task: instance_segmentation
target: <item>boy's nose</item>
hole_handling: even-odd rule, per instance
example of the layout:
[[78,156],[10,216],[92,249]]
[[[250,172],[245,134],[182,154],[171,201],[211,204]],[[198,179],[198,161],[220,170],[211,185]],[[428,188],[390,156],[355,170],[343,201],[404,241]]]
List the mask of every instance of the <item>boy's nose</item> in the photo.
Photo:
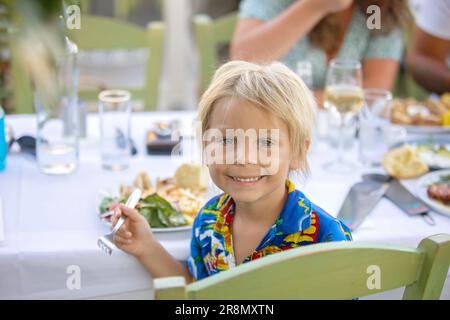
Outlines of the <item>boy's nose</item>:
[[251,143],[245,143],[241,146],[237,146],[237,150],[235,150],[236,158],[236,163],[241,165],[250,164],[258,164],[258,152],[257,145],[254,143],[249,142]]

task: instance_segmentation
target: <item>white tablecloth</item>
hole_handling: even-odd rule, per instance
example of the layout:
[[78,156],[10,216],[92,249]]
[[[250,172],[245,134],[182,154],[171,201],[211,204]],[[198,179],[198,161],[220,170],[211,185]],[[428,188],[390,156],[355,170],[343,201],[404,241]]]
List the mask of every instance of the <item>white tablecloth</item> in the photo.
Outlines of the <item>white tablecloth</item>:
[[[140,154],[133,158],[129,169],[121,172],[109,172],[101,168],[98,150],[98,120],[95,115],[88,117],[88,138],[80,142],[80,161],[78,169],[74,174],[63,176],[50,176],[40,173],[35,162],[20,154],[9,155],[6,171],[0,173],[0,194],[3,204],[5,240],[0,246],[0,298],[38,299],[45,298],[92,298],[120,294],[126,292],[151,289],[153,281],[134,258],[120,251],[115,251],[112,256],[105,256],[96,245],[97,238],[109,230],[96,216],[95,208],[99,189],[106,187],[116,188],[120,183],[127,182],[131,183],[136,173],[145,169],[153,178],[170,176],[181,162],[164,156],[148,156],[145,152],[145,132],[154,120],[178,119],[187,121],[195,117],[195,113],[186,112],[133,114],[132,133]],[[421,239],[434,234],[450,232],[450,218],[435,213],[431,213],[437,224],[431,227],[420,217],[412,218],[403,213],[387,200],[383,199],[361,226],[354,234],[355,241],[370,241],[416,247]],[[296,185],[312,200],[331,214],[336,215],[345,196],[351,185],[359,180],[364,169],[359,169],[348,175],[335,175],[325,172],[321,167],[323,162],[329,160],[334,154],[325,144],[318,144],[310,155],[311,176]],[[176,235],[158,234],[163,246],[177,259],[184,260],[189,252],[189,233]],[[16,136],[24,134],[35,134],[36,122],[34,116],[6,116],[6,123],[12,126]],[[70,289],[71,268],[80,270],[81,289]],[[442,298],[450,299],[450,280],[447,280]],[[356,149],[348,150],[348,156],[356,161]],[[406,183],[414,192],[414,180]]]

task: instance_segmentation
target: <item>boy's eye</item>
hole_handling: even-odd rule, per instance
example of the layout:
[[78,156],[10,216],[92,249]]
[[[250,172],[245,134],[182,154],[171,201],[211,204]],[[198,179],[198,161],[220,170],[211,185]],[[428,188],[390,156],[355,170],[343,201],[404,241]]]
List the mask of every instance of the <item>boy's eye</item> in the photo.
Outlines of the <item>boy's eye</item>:
[[269,147],[273,146],[274,142],[272,140],[268,139],[260,139],[259,141],[259,145],[263,147]]
[[232,145],[234,142],[234,138],[224,138],[220,140],[219,139],[219,143],[223,145]]

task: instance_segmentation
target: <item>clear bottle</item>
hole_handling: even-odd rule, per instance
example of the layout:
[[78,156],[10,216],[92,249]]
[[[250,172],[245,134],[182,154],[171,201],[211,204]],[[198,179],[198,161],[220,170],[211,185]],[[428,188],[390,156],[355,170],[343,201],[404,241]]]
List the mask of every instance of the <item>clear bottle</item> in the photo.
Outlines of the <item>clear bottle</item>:
[[50,71],[48,75],[51,85],[42,82],[35,86],[35,106],[36,110],[38,127],[37,132],[37,154],[38,166],[43,173],[56,175],[67,174],[74,172],[78,165],[78,136],[79,118],[77,92],[78,92],[77,46],[66,37],[63,44],[64,52],[54,58],[54,62],[48,65]]

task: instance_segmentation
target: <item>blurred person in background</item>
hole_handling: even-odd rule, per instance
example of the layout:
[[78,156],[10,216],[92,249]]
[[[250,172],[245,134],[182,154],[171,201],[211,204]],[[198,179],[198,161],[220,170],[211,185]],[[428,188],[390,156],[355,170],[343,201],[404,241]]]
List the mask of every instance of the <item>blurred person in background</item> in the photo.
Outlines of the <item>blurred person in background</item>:
[[[364,87],[381,88],[391,90],[394,85],[403,52],[403,39],[401,29],[408,26],[412,17],[406,0],[299,0],[242,0],[240,7],[240,17],[231,46],[231,59],[246,60],[260,63],[281,60],[295,71],[298,61],[309,61],[312,67],[313,85],[318,101],[322,103],[322,95],[325,84],[328,63],[334,58],[340,58],[358,60],[362,62],[364,78]],[[373,12],[367,13],[369,5],[377,5],[380,9],[380,27],[370,31],[367,20]]]
[[446,92],[450,92],[450,0],[436,0],[432,1],[424,1],[421,5],[417,18],[411,48],[408,53],[407,64],[408,70],[419,84],[428,90],[440,94]]

